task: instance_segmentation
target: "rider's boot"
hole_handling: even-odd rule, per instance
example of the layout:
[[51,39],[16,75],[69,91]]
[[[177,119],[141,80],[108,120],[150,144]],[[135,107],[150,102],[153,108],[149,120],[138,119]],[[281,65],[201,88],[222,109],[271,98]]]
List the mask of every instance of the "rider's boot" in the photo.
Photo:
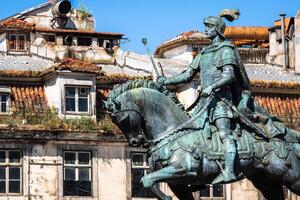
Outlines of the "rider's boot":
[[225,159],[225,169],[222,169],[222,173],[213,181],[213,184],[221,184],[230,183],[236,180],[237,178],[234,172],[234,165],[236,160],[237,152],[236,147],[236,143],[234,139],[230,138],[226,138],[223,142],[224,151]]
[[234,170],[234,165],[236,160],[237,152],[236,147],[236,143],[234,139],[225,139],[224,144],[225,162],[224,179],[225,182],[230,182],[234,180],[236,180],[236,178]]

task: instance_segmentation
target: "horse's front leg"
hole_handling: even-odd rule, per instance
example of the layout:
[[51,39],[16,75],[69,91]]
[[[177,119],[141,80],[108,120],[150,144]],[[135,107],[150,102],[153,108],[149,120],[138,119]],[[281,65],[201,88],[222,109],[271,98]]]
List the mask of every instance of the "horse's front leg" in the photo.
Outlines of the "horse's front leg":
[[168,196],[162,192],[159,188],[159,187],[158,183],[154,183],[154,184],[153,186],[149,188],[156,197],[157,198],[160,200],[172,200],[172,197]]
[[146,188],[150,188],[159,200],[171,200],[172,198],[168,196],[167,196],[158,188],[157,184],[161,182],[166,182],[178,179],[179,178],[190,176],[196,176],[196,174],[192,173],[193,174],[187,173],[187,168],[183,167],[178,163],[178,165],[174,164],[151,173],[143,177],[142,180],[143,186]]

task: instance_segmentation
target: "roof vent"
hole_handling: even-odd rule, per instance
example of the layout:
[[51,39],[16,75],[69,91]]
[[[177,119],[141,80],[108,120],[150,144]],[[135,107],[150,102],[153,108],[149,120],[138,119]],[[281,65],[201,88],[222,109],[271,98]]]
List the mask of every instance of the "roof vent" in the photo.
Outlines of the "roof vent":
[[68,0],[63,0],[58,2],[52,7],[51,11],[54,17],[66,17],[67,14],[71,11],[72,5],[70,1]]

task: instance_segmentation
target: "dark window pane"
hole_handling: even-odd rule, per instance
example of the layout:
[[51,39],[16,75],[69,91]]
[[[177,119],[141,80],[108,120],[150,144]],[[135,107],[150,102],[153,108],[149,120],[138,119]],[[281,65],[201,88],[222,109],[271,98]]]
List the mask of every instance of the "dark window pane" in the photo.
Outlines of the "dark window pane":
[[5,163],[5,159],[6,155],[5,151],[0,151],[0,163]]
[[132,197],[145,197],[150,198],[155,197],[149,189],[145,189],[140,181],[141,181],[141,179],[144,175],[144,170],[142,169],[132,169]]
[[20,193],[20,181],[9,181],[9,193]]
[[91,181],[79,181],[77,182],[78,186],[78,196],[91,196]]
[[223,197],[223,186],[221,185],[214,185],[213,188],[213,197]]
[[91,196],[91,182],[89,181],[64,181],[64,196]]
[[90,162],[90,153],[88,152],[79,152],[78,155],[78,164],[83,164],[88,165]]
[[90,178],[90,168],[80,168],[78,169],[79,173],[79,181],[88,181],[92,180]]
[[75,181],[75,168],[65,168],[65,180],[68,180]]
[[88,99],[84,98],[79,98],[79,112],[88,112]]
[[2,113],[7,112],[7,108],[6,103],[1,103],[1,111]]
[[77,190],[76,181],[74,181],[64,180],[63,189],[64,196],[77,196]]
[[208,184],[205,189],[200,190],[200,193],[201,197],[210,197],[210,187]]
[[66,98],[66,111],[75,111],[75,98]]
[[6,186],[5,181],[2,181],[1,179],[0,184],[0,193],[6,193]]
[[145,157],[141,154],[133,154],[132,157],[132,165],[135,166],[143,166],[144,158]]
[[2,102],[6,102],[7,100],[7,95],[1,95],[1,100]]
[[19,180],[20,178],[20,167],[10,167],[9,170],[9,177],[10,181],[11,179],[15,179]]
[[75,164],[76,155],[75,152],[65,152],[65,164]]
[[73,87],[67,87],[66,90],[66,96],[69,97],[75,97],[75,88]]
[[19,163],[20,161],[21,156],[21,152],[19,151],[9,151],[9,162],[12,163]]
[[6,178],[6,167],[0,167],[0,180],[5,180]]

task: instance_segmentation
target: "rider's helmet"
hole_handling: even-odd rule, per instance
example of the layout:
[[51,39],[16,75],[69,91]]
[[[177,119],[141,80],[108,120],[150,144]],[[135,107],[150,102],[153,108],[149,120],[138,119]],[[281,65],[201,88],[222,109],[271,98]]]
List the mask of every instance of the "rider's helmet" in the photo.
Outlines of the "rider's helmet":
[[215,26],[215,28],[217,32],[221,37],[225,38],[224,34],[226,26],[226,24],[223,19],[222,17],[218,16],[211,16],[204,18],[204,24],[207,25],[211,25]]

